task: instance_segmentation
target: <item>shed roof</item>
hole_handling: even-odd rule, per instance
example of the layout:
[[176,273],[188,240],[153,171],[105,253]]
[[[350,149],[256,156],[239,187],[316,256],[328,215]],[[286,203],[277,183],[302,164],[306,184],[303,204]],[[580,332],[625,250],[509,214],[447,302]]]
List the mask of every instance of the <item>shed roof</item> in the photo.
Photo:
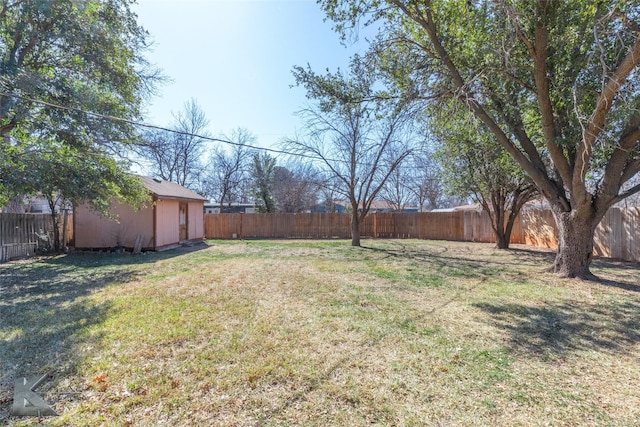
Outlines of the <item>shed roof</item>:
[[145,176],[139,176],[146,188],[153,193],[156,197],[172,199],[193,200],[197,200],[206,201],[206,199],[198,194],[176,183],[153,178]]

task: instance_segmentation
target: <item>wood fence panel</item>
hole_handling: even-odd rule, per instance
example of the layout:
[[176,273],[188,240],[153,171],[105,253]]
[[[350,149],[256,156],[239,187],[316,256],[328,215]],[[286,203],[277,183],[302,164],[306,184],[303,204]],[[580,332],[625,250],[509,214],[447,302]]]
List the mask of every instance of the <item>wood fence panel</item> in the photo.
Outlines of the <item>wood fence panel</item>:
[[421,224],[423,217],[424,212],[416,212],[411,215],[411,223],[410,228],[408,231],[409,235],[410,233],[411,238],[420,238],[421,232]]
[[289,238],[291,233],[287,232],[290,222],[291,224],[292,214],[286,214],[278,216],[271,215],[267,216],[272,232],[277,238]]
[[399,219],[400,219],[399,223],[401,226],[396,228],[396,236],[399,238],[417,238],[419,235],[419,221],[420,217],[414,214],[410,213],[401,213]]
[[305,238],[350,238],[350,216],[348,215],[333,213],[321,213],[317,214],[296,214],[296,218],[297,224],[302,228],[306,223],[308,230],[299,230],[296,237]]
[[553,216],[550,210],[538,209],[533,209],[521,212],[520,217],[521,225],[524,231],[524,244],[535,246],[557,249],[557,230]]
[[510,241],[511,243],[524,244],[526,243],[525,235],[526,231],[523,224],[522,217],[521,213],[514,222]]
[[236,238],[350,238],[350,215],[332,213],[312,214],[204,214],[205,238],[231,239],[235,233]]
[[627,208],[614,208],[609,208],[609,210],[597,228],[594,235],[594,253],[600,256],[640,261],[640,208],[635,207]]
[[367,219],[371,218],[375,220],[375,230],[368,232],[364,233],[365,236],[369,237],[392,238],[396,237],[396,220],[393,213],[376,213],[371,215]]
[[413,213],[396,213],[391,215],[391,220],[393,223],[390,227],[392,228],[394,238],[417,238],[420,233],[420,216],[418,216]]
[[438,240],[460,241],[464,240],[465,231],[464,222],[464,212],[458,211],[456,212],[428,212],[423,214],[424,218],[422,222],[421,238],[428,238]]
[[[241,219],[242,227],[242,238],[260,238],[264,236],[257,233],[261,230],[265,235],[273,232],[271,229],[270,224],[268,224],[264,218],[259,218],[262,216],[254,215],[248,216],[243,214]],[[256,223],[260,220],[260,224]]]
[[350,228],[351,224],[351,216],[343,214],[335,213],[327,214],[331,216],[332,228],[332,237],[339,238],[351,238],[351,232]]
[[289,236],[295,238],[345,238],[349,237],[349,224],[343,221],[345,215],[332,213],[320,213],[316,214],[289,214],[295,223],[295,233]]
[[623,219],[625,236],[622,241],[626,243],[625,250],[622,257],[623,259],[640,261],[640,208],[636,207],[623,208]]
[[227,214],[221,215],[205,214],[204,219],[205,237],[208,238],[227,239],[238,238],[242,235],[241,224],[241,214]]
[[23,214],[8,214],[1,214],[0,227],[0,262],[5,262],[13,258],[26,255],[35,252],[37,244],[37,237],[35,234],[35,224],[34,217]]
[[[361,237],[374,237],[375,232],[374,225],[377,229],[379,217],[380,219],[380,214],[374,217],[374,215],[370,213],[364,220],[361,224],[360,229],[360,233]],[[351,238],[351,232],[350,228],[351,220],[351,214],[343,214],[349,217],[349,229],[348,234]]]
[[478,221],[478,217],[472,214],[476,213],[472,211],[464,212],[464,240],[467,241],[476,242],[481,241],[478,230],[479,227],[477,223]]
[[[242,231],[241,238],[261,238],[273,233],[269,223],[268,223],[265,215],[250,215],[242,214],[241,219]],[[270,237],[278,237],[274,235]]]
[[310,216],[302,215],[296,215],[294,218],[295,224],[295,228],[294,226],[295,233],[294,233],[297,238],[317,238],[318,232],[318,226],[319,222],[318,219]]
[[431,213],[427,212],[423,212],[418,214],[419,218],[418,229],[418,238],[425,239],[434,234],[431,231],[432,223],[429,219],[432,215]]
[[[0,262],[5,262],[11,259],[21,257],[33,255],[37,249],[42,249],[45,244],[53,245],[53,220],[50,214],[32,214],[0,213]],[[73,239],[73,229],[71,216],[68,217],[67,224],[67,241]],[[60,239],[63,239],[63,221],[60,217]]]
[[428,212],[423,212],[418,214],[419,215],[418,232],[418,238],[422,239],[426,239],[433,234],[431,230],[432,228],[432,222],[428,219],[433,215]]
[[623,258],[626,247],[625,241],[629,236],[624,236],[623,212],[618,208],[611,208],[607,213],[611,233],[610,233],[608,242],[609,257],[618,258]]
[[[319,214],[205,214],[205,237],[210,238],[307,238],[350,238],[350,214],[323,213]],[[451,212],[393,213],[376,213],[367,216],[362,224],[361,237],[400,238],[413,238],[458,241],[468,241],[494,243],[495,239],[488,215],[484,212],[468,211]],[[594,236],[594,255],[640,261],[640,208],[611,208],[597,229]],[[510,242],[557,249],[557,230],[551,210],[539,209],[524,210],[515,222]]]
[[462,240],[467,241],[489,243],[495,243],[496,240],[495,235],[491,226],[491,221],[489,217],[485,212],[471,211],[464,211],[464,236]]
[[[442,218],[444,220],[438,228],[439,231],[445,233],[440,238],[443,240],[460,241],[464,239],[464,212],[454,212],[448,213]],[[438,220],[441,219],[437,216],[433,216]]]
[[275,225],[279,235],[283,238],[299,238],[306,234],[304,230],[297,229],[296,225],[298,221],[297,220],[297,215],[290,213],[285,215],[285,221],[276,221]]
[[615,221],[616,219],[620,220],[620,212],[614,213],[610,209],[604,217],[596,229],[594,235],[594,253],[599,256],[610,257],[620,257],[620,250],[612,250],[612,243],[617,240],[619,241],[620,228],[616,226]]

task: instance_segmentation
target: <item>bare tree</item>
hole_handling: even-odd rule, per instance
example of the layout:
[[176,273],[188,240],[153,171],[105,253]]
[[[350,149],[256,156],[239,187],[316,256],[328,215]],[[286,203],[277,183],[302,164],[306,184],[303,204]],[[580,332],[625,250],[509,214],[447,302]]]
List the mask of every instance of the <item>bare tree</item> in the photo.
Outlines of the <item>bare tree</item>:
[[148,131],[142,136],[143,142],[137,147],[137,152],[146,162],[150,174],[167,181],[172,181],[196,191],[201,191],[200,184],[200,179],[203,168],[201,159],[204,153],[206,139],[209,135],[207,129],[209,121],[195,99],[192,99],[184,104],[184,110],[173,115],[174,119],[173,131],[157,130]]
[[387,180],[380,193],[380,198],[386,202],[394,211],[402,211],[410,202],[412,198],[412,193],[409,186],[411,173],[407,168],[399,167],[392,172]]
[[352,212],[351,229],[353,246],[360,246],[360,225],[369,211],[371,204],[379,194],[389,177],[411,152],[406,131],[411,119],[402,102],[382,102],[374,95],[375,77],[356,56],[352,61],[350,76],[343,76],[341,72],[318,75],[310,69],[295,67],[294,74],[298,83],[306,86],[308,97],[318,100],[318,105],[305,109],[300,113],[306,121],[306,135],[287,141],[286,146],[290,152],[314,158],[323,165],[327,174],[340,182],[339,191],[350,203]]
[[411,163],[412,172],[408,178],[409,185],[409,189],[413,195],[420,211],[442,208],[447,202],[443,187],[441,169],[431,153],[426,149],[411,156],[410,165]]
[[206,140],[205,138],[209,136],[207,129],[209,121],[206,117],[204,112],[194,98],[185,103],[183,111],[175,115],[176,129],[181,133],[175,134],[175,144],[176,152],[179,153],[177,167],[177,182],[184,186],[196,188],[198,180],[198,177],[202,170],[202,157]]
[[150,174],[172,182],[176,176],[177,160],[174,152],[170,148],[172,145],[172,136],[170,132],[164,130],[152,129],[144,132],[141,137],[141,142],[134,150],[142,159],[145,169]]
[[222,137],[237,144],[230,147],[216,147],[211,154],[208,164],[203,175],[205,193],[214,200],[218,201],[221,213],[224,209],[224,205],[229,206],[233,203],[244,200],[248,181],[250,177],[251,162],[253,151],[250,147],[255,141],[255,137],[247,130],[242,128],[238,128],[232,131],[231,136]]
[[278,167],[275,172],[274,179],[274,188],[273,193],[277,210],[281,212],[295,213],[310,210],[317,202],[317,195],[319,187],[317,179],[318,173],[312,165],[307,163],[288,164],[288,167]]
[[340,194],[339,190],[341,182],[334,176],[328,176],[319,175],[317,176],[321,201],[324,206],[324,210],[330,213],[334,213],[338,212],[338,207],[337,198]]

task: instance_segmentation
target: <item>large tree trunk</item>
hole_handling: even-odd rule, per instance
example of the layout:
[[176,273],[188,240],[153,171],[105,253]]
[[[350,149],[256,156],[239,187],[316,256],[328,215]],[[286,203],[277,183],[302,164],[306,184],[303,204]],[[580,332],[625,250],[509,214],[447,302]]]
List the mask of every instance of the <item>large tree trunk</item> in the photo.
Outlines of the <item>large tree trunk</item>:
[[503,225],[501,226],[497,223],[493,222],[492,224],[496,241],[496,249],[509,249],[510,242],[512,231],[520,209],[518,208],[517,212],[509,212],[506,220],[504,220],[504,214],[500,217],[503,218]]
[[53,248],[54,252],[58,253],[60,251],[61,247],[60,231],[59,222],[59,216],[55,211],[50,215],[52,216],[53,228]]
[[60,243],[59,215],[56,209],[57,208],[56,203],[57,199],[52,196],[47,196],[47,200],[51,213],[52,220],[53,226],[53,238],[52,247],[55,253],[59,252],[61,246]]
[[354,246],[361,246],[360,225],[359,216],[358,218],[358,213],[357,211],[352,214],[351,225],[351,230],[352,240],[351,245]]
[[358,215],[356,212],[351,218],[351,246],[360,246],[360,221],[358,221]]
[[503,228],[494,229],[496,237],[496,249],[509,249],[510,242],[511,236],[515,222],[518,217],[522,207],[526,201],[531,197],[527,196],[523,200],[513,204],[511,209],[506,216],[506,220]]
[[549,270],[556,273],[561,277],[572,278],[579,278],[587,280],[593,280],[597,278],[590,272],[590,265],[593,254],[593,240],[595,230],[603,215],[598,215],[592,210],[586,209],[584,210],[574,210],[570,212],[556,212],[554,209],[554,215],[558,231],[558,251],[553,265]]
[[510,238],[510,233],[507,234],[503,229],[498,228],[497,230],[494,230],[495,235],[496,239],[496,248],[499,249],[507,249],[509,248]]
[[492,222],[492,226],[496,240],[496,249],[508,249],[510,240],[510,231],[507,233],[505,226],[505,219],[504,204],[493,203],[494,208],[493,212],[489,211],[489,215]]
[[515,223],[524,204],[531,199],[536,192],[536,188],[531,184],[521,182],[516,188],[506,193],[499,189],[491,195],[491,201],[493,209],[490,209],[488,203],[485,199],[481,199],[481,203],[485,212],[489,215],[496,240],[496,249],[507,249],[509,248],[512,231]]

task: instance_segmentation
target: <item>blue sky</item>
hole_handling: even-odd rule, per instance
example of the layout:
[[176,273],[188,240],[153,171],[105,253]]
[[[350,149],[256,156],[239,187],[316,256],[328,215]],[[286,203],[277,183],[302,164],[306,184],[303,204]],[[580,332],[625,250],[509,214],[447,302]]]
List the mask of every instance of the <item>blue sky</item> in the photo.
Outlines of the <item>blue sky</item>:
[[294,65],[305,66],[308,62],[315,71],[345,69],[351,54],[364,51],[364,43],[347,47],[342,45],[330,22],[323,22],[324,14],[314,0],[139,0],[134,9],[138,16],[138,22],[149,32],[154,45],[146,57],[173,80],[160,88],[160,96],[153,98],[147,109],[147,122],[162,126],[169,125],[172,120],[171,112],[178,112],[189,99],[196,98],[210,122],[210,131],[215,137],[239,127],[245,128],[257,137],[257,146],[272,147],[284,137],[293,137],[303,124],[294,113],[306,105],[305,90],[299,87],[290,88],[294,81],[291,71]]

